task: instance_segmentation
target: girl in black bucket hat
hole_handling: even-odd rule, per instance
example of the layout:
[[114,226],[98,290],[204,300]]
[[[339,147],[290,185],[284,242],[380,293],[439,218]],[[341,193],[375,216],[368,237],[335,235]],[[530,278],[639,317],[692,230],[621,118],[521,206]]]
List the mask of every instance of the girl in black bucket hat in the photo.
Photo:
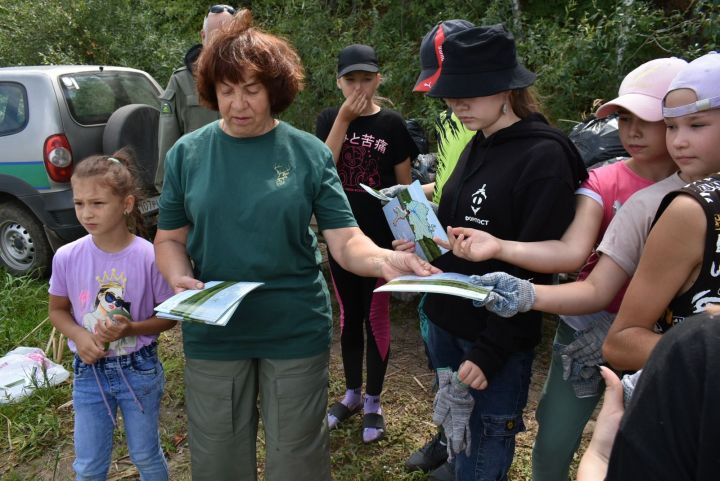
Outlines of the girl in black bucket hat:
[[[445,57],[441,74],[427,95],[443,98],[466,127],[477,132],[462,154],[455,169],[445,185],[439,204],[439,220],[447,227],[451,242],[462,241],[462,236],[455,240],[450,226],[481,229],[501,238],[523,241],[559,239],[574,217],[574,192],[587,174],[578,152],[562,132],[552,127],[538,111],[538,104],[529,88],[537,77],[518,62],[513,36],[501,25],[471,28],[448,36],[442,46]],[[428,342],[432,364],[437,368],[448,367],[457,372],[460,381],[468,386],[474,402],[468,425],[470,447],[455,454],[455,481],[471,481],[488,479],[505,480],[514,455],[514,436],[524,430],[522,415],[527,399],[534,349],[541,339],[541,312],[527,312],[507,319],[473,306],[472,302],[459,297],[429,294],[424,305],[429,322]],[[472,275],[496,271],[512,272],[515,276],[543,283],[552,283],[552,276],[527,271],[497,260],[473,262],[459,258],[449,252],[434,262],[443,271]]]

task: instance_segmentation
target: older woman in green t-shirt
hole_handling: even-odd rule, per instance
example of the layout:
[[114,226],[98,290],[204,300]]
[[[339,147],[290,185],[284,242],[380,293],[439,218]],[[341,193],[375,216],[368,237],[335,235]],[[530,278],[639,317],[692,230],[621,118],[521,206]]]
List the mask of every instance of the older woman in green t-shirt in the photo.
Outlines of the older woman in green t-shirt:
[[313,214],[333,257],[347,270],[363,276],[391,278],[408,273],[423,275],[438,271],[414,255],[379,248],[357,228],[336,172],[331,152],[318,139],[274,118],[289,106],[302,86],[303,74],[298,55],[287,42],[252,26],[250,13],[245,9],[203,49],[196,71],[200,100],[220,113],[221,119],[181,138],[168,153],[155,247],[158,267],[175,291],[201,287],[206,280],[258,281],[265,283],[245,298],[226,327],[183,323],[186,395],[193,480],[256,480],[256,440],[259,404],[265,430],[266,464],[266,480],[330,480],[328,437],[325,413],[327,405],[328,361],[332,321],[328,290],[322,275],[316,237],[308,225]]

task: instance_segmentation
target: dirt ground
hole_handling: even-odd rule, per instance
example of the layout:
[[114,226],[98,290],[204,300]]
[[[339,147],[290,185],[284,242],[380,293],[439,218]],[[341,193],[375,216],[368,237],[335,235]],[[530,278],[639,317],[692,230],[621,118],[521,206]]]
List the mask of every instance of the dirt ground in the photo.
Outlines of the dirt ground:
[[[333,475],[336,480],[366,479],[371,481],[390,479],[409,479],[402,469],[402,462],[413,450],[419,448],[436,430],[430,421],[431,411],[433,374],[427,368],[423,346],[418,332],[414,301],[406,302],[396,300],[393,304],[392,329],[392,349],[383,396],[383,404],[387,426],[387,438],[379,444],[364,446],[359,442],[360,418],[348,420],[348,427],[332,433],[331,440]],[[182,397],[182,348],[179,328],[163,334],[161,341],[161,354],[168,378],[161,420],[164,448],[168,455],[172,480],[189,480],[189,452],[187,448],[186,422]],[[530,461],[532,445],[537,426],[534,415],[548,365],[549,351],[556,324],[555,318],[549,317],[544,324],[543,340],[537,351],[527,408],[524,417],[527,431],[517,436],[517,449],[511,476],[512,480],[530,480]],[[73,478],[71,463],[73,458],[71,438],[63,442],[61,446],[44,456],[1,476],[1,480],[69,480]],[[341,396],[344,390],[337,324],[336,320],[331,358],[330,402]],[[109,481],[139,479],[119,438],[113,458]],[[380,474],[357,475],[358,470],[367,469],[358,465],[365,456],[382,456],[383,469]],[[584,445],[593,429],[592,420],[586,429]],[[68,423],[69,413],[61,414],[64,421]]]

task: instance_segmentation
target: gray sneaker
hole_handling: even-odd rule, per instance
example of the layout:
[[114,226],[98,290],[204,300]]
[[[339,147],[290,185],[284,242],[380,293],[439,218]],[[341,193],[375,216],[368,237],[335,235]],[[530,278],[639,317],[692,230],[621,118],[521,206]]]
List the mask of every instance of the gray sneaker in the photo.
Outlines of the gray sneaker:
[[422,447],[411,455],[405,463],[405,466],[408,471],[419,471],[428,472],[446,463],[448,455],[446,441],[444,434],[441,430],[429,441]]
[[428,478],[428,481],[455,481],[455,470],[454,465],[446,462],[440,466],[436,469],[431,472]]

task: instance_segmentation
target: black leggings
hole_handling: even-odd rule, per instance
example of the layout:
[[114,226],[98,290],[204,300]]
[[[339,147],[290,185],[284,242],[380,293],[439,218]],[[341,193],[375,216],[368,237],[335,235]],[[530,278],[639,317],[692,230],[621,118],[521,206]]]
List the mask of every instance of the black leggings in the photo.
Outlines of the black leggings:
[[344,370],[347,390],[362,387],[363,351],[365,347],[363,325],[367,333],[367,346],[366,350],[367,368],[366,394],[375,396],[381,394],[390,352],[390,342],[389,293],[373,293],[373,289],[385,283],[383,279],[361,277],[342,269],[330,255],[329,263],[336,295],[340,310],[341,344]]

